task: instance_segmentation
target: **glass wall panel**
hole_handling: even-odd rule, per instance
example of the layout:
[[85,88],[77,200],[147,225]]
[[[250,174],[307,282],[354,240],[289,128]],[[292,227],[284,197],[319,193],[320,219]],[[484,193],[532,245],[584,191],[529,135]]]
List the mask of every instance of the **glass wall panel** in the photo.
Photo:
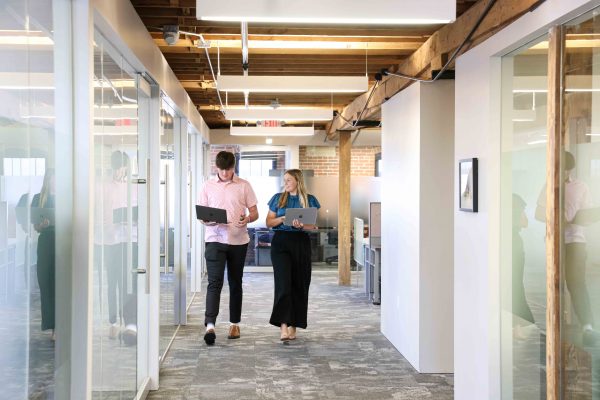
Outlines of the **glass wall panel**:
[[93,352],[93,399],[115,398],[132,399],[137,391],[137,333],[138,201],[138,185],[133,184],[133,177],[137,177],[139,172],[138,147],[138,84],[136,74],[123,58],[100,34],[96,32],[94,55],[94,166],[95,170],[93,239],[94,245]]
[[57,193],[56,187],[72,188],[70,179],[72,155],[61,148],[61,144],[72,143],[71,132],[57,131],[59,124],[65,125],[65,115],[56,113],[55,105],[68,106],[70,98],[57,98],[57,93],[64,93],[70,84],[54,69],[61,52],[66,59],[68,43],[55,43],[54,36],[64,25],[59,26],[68,16],[68,7],[63,12],[53,0],[5,0],[0,3],[0,321],[0,396],[4,399],[44,399],[65,398],[70,368],[70,336],[71,306],[70,265],[64,262],[70,253],[62,247],[70,239],[64,233],[72,223],[61,218],[70,207],[70,193]]
[[[188,124],[188,131],[186,136],[188,153],[187,156],[187,188],[188,188],[186,220],[188,223],[186,228],[187,236],[187,241],[186,268],[187,273],[186,278],[186,300],[187,298],[186,310],[190,307],[193,300],[192,283],[192,230],[195,219],[195,213],[193,211],[195,204],[192,181],[194,172],[192,167],[193,163],[192,153],[193,149],[193,142],[192,138],[194,134],[193,128]],[[201,173],[201,171],[197,171],[196,173]],[[198,157],[202,157],[199,153]]]
[[545,200],[546,163],[547,69],[548,61],[547,38],[543,37],[502,58],[502,87],[501,204],[501,344],[501,386],[503,399],[545,399],[546,277],[545,242],[545,214],[538,208]]
[[564,77],[564,125],[565,131],[564,152],[561,168],[564,178],[562,185],[562,210],[564,217],[560,233],[563,239],[561,275],[561,301],[562,381],[564,398],[575,399],[600,399],[600,275],[600,165],[600,48],[598,42],[600,31],[600,19],[595,10],[571,22],[565,26],[566,42],[563,55]]

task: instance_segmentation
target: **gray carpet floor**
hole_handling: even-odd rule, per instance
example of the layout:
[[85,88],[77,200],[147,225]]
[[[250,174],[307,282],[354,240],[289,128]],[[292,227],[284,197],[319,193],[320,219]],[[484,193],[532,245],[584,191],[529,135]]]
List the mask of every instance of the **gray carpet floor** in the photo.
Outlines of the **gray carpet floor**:
[[268,324],[273,298],[273,276],[269,273],[247,273],[244,277],[244,298],[240,340],[227,340],[228,316],[228,289],[226,285],[223,290],[220,313],[216,328],[217,340],[215,346],[207,347],[202,340],[204,332],[203,321],[205,292],[198,294],[190,310],[188,325],[182,327],[161,368],[160,390],[151,393],[148,399],[349,399],[435,399],[444,400],[453,398],[453,375],[431,374],[418,374],[404,358],[379,331],[380,316],[379,307],[370,303],[364,293],[360,272],[353,272],[352,286],[337,286],[337,271],[318,270],[313,272],[309,304],[308,330],[298,330],[298,339],[285,346],[279,340],[279,329]]

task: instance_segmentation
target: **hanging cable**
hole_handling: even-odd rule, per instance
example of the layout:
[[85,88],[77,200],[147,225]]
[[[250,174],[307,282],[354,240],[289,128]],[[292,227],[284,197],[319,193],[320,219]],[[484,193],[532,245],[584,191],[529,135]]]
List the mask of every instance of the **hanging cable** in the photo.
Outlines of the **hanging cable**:
[[490,0],[480,16],[470,31],[461,44],[457,47],[443,67],[438,72],[435,77],[429,79],[425,79],[398,73],[391,72],[386,69],[381,69],[381,74],[385,76],[393,76],[413,81],[420,82],[429,83],[437,81],[449,67],[464,47],[471,39],[476,30],[477,30],[493,6],[496,2],[496,0]]
[[[204,48],[207,59],[213,79],[217,93],[218,98],[220,105],[220,110],[223,116],[226,117],[222,100],[218,87],[218,82],[216,78],[210,57],[208,50],[210,47],[210,42],[206,41],[202,34],[197,33],[193,32],[179,30],[179,32],[184,34],[197,37],[200,39],[200,43],[196,45],[199,48]],[[219,57],[219,69],[220,67],[220,55]]]
[[[226,117],[222,100],[218,86],[218,82],[216,78],[210,57],[208,50],[208,47],[204,46],[203,45],[207,59],[213,79],[214,83],[215,81],[215,86],[218,98],[220,105],[220,111],[222,114],[225,119]],[[200,34],[195,34],[193,35],[199,36],[201,41],[204,43],[206,43],[203,36]]]

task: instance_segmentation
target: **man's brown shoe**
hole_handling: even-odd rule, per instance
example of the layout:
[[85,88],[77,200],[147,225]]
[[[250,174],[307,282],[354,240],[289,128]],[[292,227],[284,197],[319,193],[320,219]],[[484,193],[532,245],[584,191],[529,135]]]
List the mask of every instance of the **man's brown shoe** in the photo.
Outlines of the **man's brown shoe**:
[[238,325],[231,325],[229,329],[229,332],[228,339],[239,339],[240,337],[240,329]]

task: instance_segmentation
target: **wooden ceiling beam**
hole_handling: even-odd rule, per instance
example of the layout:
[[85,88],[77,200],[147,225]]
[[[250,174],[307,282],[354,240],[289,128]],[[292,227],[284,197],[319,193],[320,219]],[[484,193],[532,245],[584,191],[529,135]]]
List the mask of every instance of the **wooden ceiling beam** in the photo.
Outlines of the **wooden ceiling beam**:
[[[268,40],[261,41],[249,40],[249,51],[251,52],[264,49],[276,51],[279,53],[286,53],[290,50],[319,50],[320,53],[331,50],[360,50],[366,52],[381,50],[404,50],[412,52],[420,47],[424,41],[381,42],[325,41],[295,41],[295,44],[290,41]],[[196,48],[195,44],[197,40],[192,40],[185,38],[180,38],[175,45],[170,45],[162,38],[155,38],[154,42],[161,49],[165,47],[168,49],[177,48]],[[225,52],[229,49],[234,49],[239,52],[241,48],[241,40],[221,40],[217,41],[212,41],[210,50],[215,51],[219,48],[221,52]],[[268,47],[288,42],[291,47]],[[307,47],[305,48],[295,48],[294,44]],[[314,47],[310,47],[311,43],[315,43]]]
[[[430,79],[432,63],[440,64],[443,56],[449,54],[460,45],[484,10],[489,0],[481,0],[450,24],[446,25],[436,32],[417,50],[404,61],[398,65],[392,66],[390,70],[412,76],[418,76]],[[473,36],[469,47],[475,46],[525,13],[538,6],[544,0],[504,0],[496,3]],[[382,82],[375,90],[370,100],[369,107],[370,112],[363,113],[363,119],[368,118],[371,114],[380,110],[380,106],[388,99],[414,82],[412,81],[391,76],[385,77]],[[344,118],[337,117],[328,124],[327,134],[333,136],[337,130],[341,130],[348,125],[344,120],[355,120],[364,108],[370,93],[370,90],[352,101],[341,113]]]
[[[361,55],[339,55],[339,56],[327,54],[315,54],[302,57],[302,60],[313,62],[320,62],[324,63],[335,62],[343,63],[356,61],[365,62],[365,53]],[[270,54],[266,55],[256,55],[252,61],[278,62],[283,61],[295,61],[299,59],[295,55],[283,54]],[[168,60],[188,60],[194,58],[198,58],[205,59],[204,55],[201,55],[189,53],[167,53],[164,57]],[[369,54],[368,61],[381,62],[396,62],[400,56],[370,56]],[[221,54],[220,58],[221,62],[234,61],[240,61],[242,57],[241,52],[234,54]]]
[[[252,60],[251,67],[258,68],[272,66],[286,66],[290,65],[307,66],[311,65],[315,68],[323,67],[327,68],[331,67],[360,66],[365,69],[365,59],[348,60],[336,62],[332,61],[327,63],[322,60],[305,60],[301,58],[296,59],[274,60]],[[168,63],[174,71],[179,67],[183,67],[207,65],[206,59],[202,57],[195,57],[193,58],[167,59]],[[375,61],[369,60],[368,64],[369,68],[381,66],[382,67],[387,67],[392,63],[396,63],[401,61],[403,57],[396,58],[382,61],[376,60]],[[241,64],[241,58],[233,60],[225,60],[221,59],[220,64],[222,70],[225,67],[239,67]]]
[[[381,36],[377,35],[359,36],[353,36],[344,34],[332,35],[318,35],[314,34],[294,35],[274,35],[248,34],[249,40],[272,41],[321,41],[344,42],[384,42],[388,43],[401,42],[425,42],[431,35],[407,35]],[[214,41],[222,40],[226,41],[233,40],[241,40],[241,34],[237,33],[233,34],[203,33],[204,39]],[[158,31],[149,32],[153,39],[162,39],[162,32]],[[183,38],[194,39],[193,35],[187,35],[183,34]]]
[[[259,54],[268,55],[286,54],[291,55],[316,55],[321,54],[325,51],[330,55],[365,55],[365,49],[356,50],[340,49],[342,50],[304,49],[249,49],[250,56]],[[194,47],[166,46],[159,46],[160,50],[165,54],[204,54],[206,50]],[[408,49],[400,50],[368,50],[368,56],[399,56],[412,54],[413,50]],[[221,50],[221,55],[226,54],[237,54],[241,52],[241,48],[227,48]],[[217,48],[212,48],[208,51],[216,60],[217,52]]]
[[[443,25],[438,24],[432,25],[406,26],[401,27],[381,25],[377,26],[351,25],[297,25],[250,23],[249,28],[249,35],[285,35],[336,36],[395,37],[428,37]],[[240,34],[240,24],[228,22],[200,21],[192,17],[175,16],[171,17],[153,17],[140,14],[142,21],[149,27],[161,27],[165,25],[179,24],[181,29],[203,34],[211,33],[216,34]]]

